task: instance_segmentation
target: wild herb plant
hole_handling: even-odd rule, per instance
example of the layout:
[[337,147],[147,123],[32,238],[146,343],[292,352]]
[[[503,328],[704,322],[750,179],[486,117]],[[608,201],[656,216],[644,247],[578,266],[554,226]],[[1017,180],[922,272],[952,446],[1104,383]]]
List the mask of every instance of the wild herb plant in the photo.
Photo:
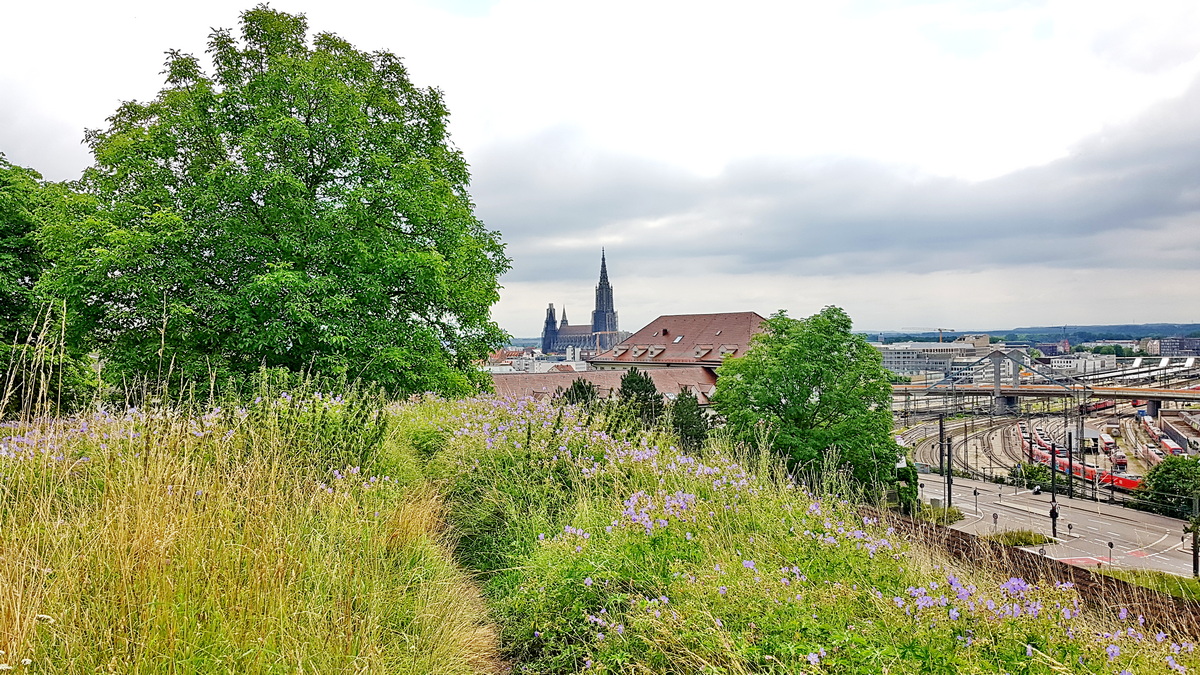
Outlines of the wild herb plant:
[[794,673],[967,672],[1060,673],[1170,672],[1200,665],[1191,641],[1150,628],[1134,607],[1115,608],[1112,614],[1085,610],[1071,584],[1035,585],[995,570],[956,565],[860,514],[838,480],[810,486],[796,481],[765,453],[750,453],[718,437],[694,455],[679,451],[670,436],[657,433],[617,439],[605,433],[603,418],[584,425],[584,412],[545,403],[486,398],[406,407],[398,412],[400,426],[420,422],[446,431],[446,444],[426,466],[444,490],[448,521],[458,534],[460,559],[481,572],[506,651],[520,672]]

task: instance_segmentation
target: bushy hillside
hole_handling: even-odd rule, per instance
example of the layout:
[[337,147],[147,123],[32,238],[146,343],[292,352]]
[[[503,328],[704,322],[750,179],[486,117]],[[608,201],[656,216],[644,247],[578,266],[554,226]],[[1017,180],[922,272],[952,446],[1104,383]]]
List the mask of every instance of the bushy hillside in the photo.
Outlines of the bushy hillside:
[[275,391],[253,401],[190,414],[167,410],[135,410],[9,423],[0,448],[0,662],[17,672],[300,672],[461,673],[473,672],[596,673],[1167,672],[1200,666],[1189,641],[1145,626],[1133,607],[1092,614],[1066,585],[1035,586],[1007,575],[956,566],[861,515],[837,475],[806,487],[781,473],[776,463],[717,439],[692,456],[678,451],[671,435],[622,429],[629,418],[529,401],[430,399],[386,406],[369,398]]
[[465,402],[430,402],[401,409],[397,415],[408,433],[442,439],[426,470],[446,494],[450,520],[459,536],[460,560],[485,574],[485,593],[502,628],[503,646],[523,672],[596,672],[744,673],[755,672],[1161,672],[1197,663],[1192,644],[1147,629],[1133,608],[1115,608],[1112,616],[1086,613],[1069,584],[1038,587],[996,571],[957,568],[929,551],[904,545],[890,530],[860,515],[836,475],[813,487],[798,485],[772,461],[716,441],[695,457],[681,453],[666,434],[605,432],[605,416],[543,403],[483,399]]

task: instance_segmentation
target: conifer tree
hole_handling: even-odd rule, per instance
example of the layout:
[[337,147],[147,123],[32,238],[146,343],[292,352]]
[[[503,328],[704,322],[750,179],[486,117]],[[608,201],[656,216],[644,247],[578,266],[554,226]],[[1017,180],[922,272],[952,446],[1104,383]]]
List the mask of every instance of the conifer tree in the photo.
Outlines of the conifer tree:
[[662,395],[657,390],[652,379],[646,374],[632,367],[622,378],[618,396],[620,404],[631,409],[642,424],[648,427],[654,425],[662,414],[664,406]]
[[701,408],[695,394],[689,389],[684,389],[670,406],[669,412],[671,427],[678,436],[684,450],[691,451],[699,449],[707,437],[710,427],[707,415]]

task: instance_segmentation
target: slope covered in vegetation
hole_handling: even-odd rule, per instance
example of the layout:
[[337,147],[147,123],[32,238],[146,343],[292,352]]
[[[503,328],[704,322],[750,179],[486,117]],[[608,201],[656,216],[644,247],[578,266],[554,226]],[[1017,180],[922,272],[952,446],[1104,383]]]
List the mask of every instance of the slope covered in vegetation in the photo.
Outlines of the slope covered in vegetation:
[[391,405],[366,397],[273,391],[255,400],[191,414],[166,410],[135,410],[9,423],[0,458],[0,663],[29,672],[398,672],[403,673],[528,672],[792,673],[797,672],[1168,672],[1200,665],[1185,637],[1149,629],[1133,607],[1092,613],[1065,584],[1040,587],[990,571],[955,566],[860,515],[845,483],[835,476],[807,485],[797,483],[774,462],[716,438],[694,453],[682,453],[670,434],[632,429],[629,416],[523,400],[434,398]]

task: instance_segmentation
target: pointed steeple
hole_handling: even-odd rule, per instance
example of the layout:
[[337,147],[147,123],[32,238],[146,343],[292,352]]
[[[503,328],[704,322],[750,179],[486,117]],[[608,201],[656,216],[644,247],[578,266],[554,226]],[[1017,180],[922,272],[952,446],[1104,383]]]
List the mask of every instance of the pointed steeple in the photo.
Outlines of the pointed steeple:
[[601,349],[607,349],[614,343],[615,333],[618,329],[617,322],[617,314],[614,307],[612,289],[609,281],[606,263],[606,252],[602,248],[602,256],[599,282],[596,288],[596,302],[592,320],[592,327],[593,333],[601,333],[598,340]]
[[542,336],[542,347],[543,353],[551,353],[554,349],[556,345],[558,336],[558,328],[554,306],[551,302],[548,308],[546,314]]
[[565,304],[562,310],[561,327],[565,327],[568,325],[568,321],[566,309]]

